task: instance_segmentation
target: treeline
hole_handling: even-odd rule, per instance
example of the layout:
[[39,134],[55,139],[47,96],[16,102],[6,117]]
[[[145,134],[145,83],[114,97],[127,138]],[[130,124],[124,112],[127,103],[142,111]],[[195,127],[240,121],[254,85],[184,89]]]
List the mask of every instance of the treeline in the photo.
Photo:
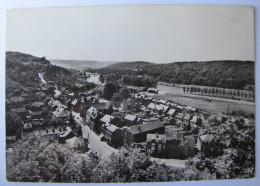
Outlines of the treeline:
[[97,70],[99,72],[104,74],[117,73],[122,73],[127,72],[127,74],[144,75],[151,76],[154,80],[158,81],[162,81],[175,84],[195,85],[217,87],[236,89],[249,89],[248,85],[251,85],[251,89],[254,88],[255,80],[255,62],[251,61],[232,61],[225,60],[221,61],[197,62],[177,62],[165,64],[156,64],[140,62],[124,63],[117,63],[101,69]]
[[157,80],[150,76],[145,75],[144,73],[140,71],[136,71],[129,69],[121,69],[107,68],[104,68],[100,69],[89,69],[86,71],[91,72],[97,72],[101,74],[101,82],[103,82],[103,81],[115,83],[116,82],[120,83],[124,85],[136,86],[143,87],[155,87],[157,83]]
[[255,99],[255,94],[253,90],[246,91],[246,90],[233,89],[229,89],[213,87],[207,87],[189,86],[183,86],[183,92],[187,94],[187,93],[191,94],[200,95],[212,96],[214,97],[225,98],[249,101],[254,101]]

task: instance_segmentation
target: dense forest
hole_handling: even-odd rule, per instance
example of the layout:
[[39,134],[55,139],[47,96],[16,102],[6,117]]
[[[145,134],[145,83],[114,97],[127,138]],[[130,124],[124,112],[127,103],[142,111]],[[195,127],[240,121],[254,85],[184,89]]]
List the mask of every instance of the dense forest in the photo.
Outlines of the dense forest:
[[255,63],[252,61],[227,61],[219,61],[197,62],[177,62],[165,64],[156,64],[145,62],[129,62],[117,63],[101,69],[93,70],[92,71],[98,72],[104,75],[108,75],[110,77],[114,74],[118,74],[113,77],[117,79],[126,76],[134,77],[141,76],[148,76],[152,79],[158,81],[162,81],[174,84],[196,85],[205,86],[228,88],[237,89],[243,89],[245,90],[254,89],[255,79]]

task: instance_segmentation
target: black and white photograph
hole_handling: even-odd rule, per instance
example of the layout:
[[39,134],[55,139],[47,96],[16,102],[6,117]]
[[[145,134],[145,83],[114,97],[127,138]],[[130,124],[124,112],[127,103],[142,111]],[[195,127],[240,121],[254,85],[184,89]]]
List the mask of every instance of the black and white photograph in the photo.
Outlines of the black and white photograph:
[[5,86],[5,162],[6,178],[7,182],[106,183],[169,182],[189,181],[245,179],[254,178],[256,174],[256,129],[255,42],[255,10],[253,6],[209,5],[126,5],[122,6],[104,6],[14,9],[8,10],[6,14]]

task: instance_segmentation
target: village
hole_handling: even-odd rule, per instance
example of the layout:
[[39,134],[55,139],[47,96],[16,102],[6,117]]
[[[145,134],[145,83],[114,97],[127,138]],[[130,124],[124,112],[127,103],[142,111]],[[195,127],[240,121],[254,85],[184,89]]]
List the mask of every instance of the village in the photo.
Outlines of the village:
[[[78,152],[85,153],[89,151],[95,152],[99,156],[103,158],[107,157],[122,147],[138,148],[141,153],[149,154],[156,158],[185,160],[199,153],[203,154],[210,157],[215,157],[222,154],[224,147],[220,144],[218,139],[211,132],[211,126],[220,123],[236,122],[237,119],[249,123],[254,121],[241,117],[232,116],[220,113],[214,114],[199,110],[188,105],[180,105],[168,100],[157,100],[151,96],[159,92],[154,88],[150,88],[145,91],[131,87],[127,87],[131,93],[129,97],[120,102],[117,107],[97,93],[104,91],[104,85],[97,85],[97,87],[87,91],[73,91],[69,83],[63,84],[52,81],[45,80],[44,74],[39,74],[42,83],[40,87],[36,88],[31,88],[30,91],[22,92],[20,96],[8,97],[6,100],[6,107],[10,112],[18,115],[22,120],[22,127],[15,135],[6,137],[7,147],[7,152],[12,152],[12,144],[19,139],[31,132],[57,139],[62,144],[66,144],[72,149]],[[84,75],[76,80],[75,85],[82,86],[89,76]],[[97,74],[92,74],[93,77]]]

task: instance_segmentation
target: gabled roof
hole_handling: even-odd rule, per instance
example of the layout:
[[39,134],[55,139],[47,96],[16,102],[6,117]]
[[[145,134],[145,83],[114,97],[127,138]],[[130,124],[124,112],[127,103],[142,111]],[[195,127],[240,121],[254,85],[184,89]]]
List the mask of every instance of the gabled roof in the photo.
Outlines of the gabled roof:
[[162,134],[147,134],[147,140],[145,141],[150,142],[154,141],[153,140],[158,143],[160,140],[162,143],[166,143],[166,135]]
[[168,102],[166,100],[160,99],[158,102],[162,104],[166,104]]
[[10,100],[12,102],[23,102],[25,100],[21,97],[15,96],[16,97],[11,97]]
[[32,103],[32,106],[37,107],[45,106],[44,105],[44,103],[42,102],[36,102]]
[[124,119],[126,120],[133,121],[138,117],[135,115],[128,114],[126,115],[125,115]]
[[148,106],[148,108],[153,109],[157,108],[155,107],[157,106],[153,103],[150,103]]
[[178,113],[175,117],[175,118],[182,119],[183,119],[183,114],[182,113]]
[[37,111],[35,112],[31,112],[30,115],[33,116],[37,116],[42,115],[42,112],[41,111]]
[[105,123],[109,123],[114,117],[110,115],[107,115],[107,114],[101,118],[100,121]]
[[74,133],[70,127],[66,127],[66,131],[60,133],[59,136],[59,137],[63,138],[67,136],[72,132]]
[[111,105],[111,103],[107,102],[99,102],[101,103],[96,103],[92,105],[94,107],[98,110],[105,110],[109,109],[109,108]]
[[159,120],[156,121],[144,124],[138,125],[133,126],[129,127],[129,131],[130,130],[132,134],[136,134],[148,132],[153,130],[161,128],[165,128],[161,121]]
[[24,124],[23,127],[25,129],[32,129],[32,123],[30,122],[28,122]]
[[40,91],[36,93],[36,95],[45,96],[46,94],[44,92]]
[[191,119],[191,115],[190,114],[186,114],[183,119],[186,120],[190,120]]
[[199,136],[200,140],[203,142],[209,142],[213,140],[214,140],[214,136],[211,134],[204,134],[206,135]]
[[14,113],[25,113],[28,111],[24,108],[16,108],[9,110]]
[[72,101],[71,104],[75,106],[77,104],[78,100],[76,99]]
[[112,124],[108,124],[108,122],[105,126],[108,131],[113,132],[117,130],[118,129],[120,129],[118,127]]
[[170,109],[167,113],[167,114],[172,115],[177,111],[174,109]]
[[161,110],[165,111],[168,110],[169,106],[164,105],[162,104],[158,104],[160,105],[156,105],[156,108],[159,112]]
[[58,118],[65,118],[69,116],[67,111],[63,108],[60,108],[56,110],[57,111],[52,112],[55,117]]
[[193,117],[190,121],[190,122],[197,123],[200,118],[197,116],[193,116]]

